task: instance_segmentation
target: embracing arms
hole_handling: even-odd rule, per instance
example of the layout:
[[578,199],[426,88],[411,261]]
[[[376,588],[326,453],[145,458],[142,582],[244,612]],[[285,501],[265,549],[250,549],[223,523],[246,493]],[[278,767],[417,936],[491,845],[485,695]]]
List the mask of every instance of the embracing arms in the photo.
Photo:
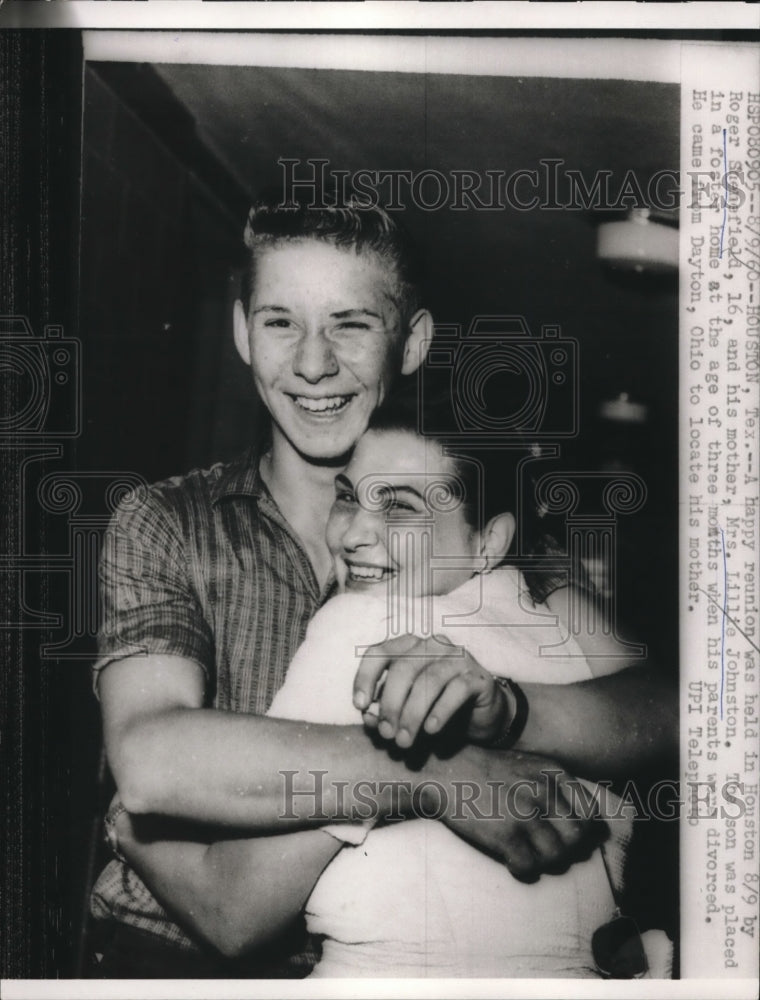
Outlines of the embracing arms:
[[[162,687],[173,676],[175,693],[185,684],[185,701],[170,708],[169,688],[163,688],[164,709],[149,714],[134,708],[149,693],[150,679],[132,689],[140,667],[127,661],[111,664],[100,681],[109,756],[125,805],[136,815],[122,814],[116,821],[120,848],[159,899],[186,928],[230,956],[264,944],[298,915],[321,873],[342,844],[319,827],[329,820],[365,816],[433,815],[446,799],[441,818],[454,831],[503,860],[517,877],[529,879],[566,860],[588,842],[591,823],[571,816],[569,777],[543,758],[466,747],[451,759],[430,758],[423,770],[414,770],[379,747],[362,727],[317,725],[192,708],[191,686],[198,670],[186,661],[167,659],[150,676],[162,679]],[[174,815],[226,826],[207,827],[205,843],[197,828],[166,823]],[[549,818],[521,819],[548,801],[558,802],[558,814]],[[525,785],[510,809],[505,799],[514,782]],[[259,835],[229,840],[240,827]],[[478,822],[478,811],[491,818]]]
[[[308,819],[309,796],[297,797],[291,810],[282,810],[287,771],[296,774],[294,787],[314,788],[318,779],[323,816],[334,818],[342,798],[349,812],[356,783],[366,779],[402,783],[436,775],[409,771],[402,758],[386,754],[361,726],[329,726],[203,709],[204,689],[203,673],[195,663],[178,656],[153,656],[117,660],[103,671],[99,685],[108,758],[125,805],[132,813],[152,813],[264,832],[319,824],[319,818]],[[530,706],[527,725],[515,749],[550,757],[572,773],[595,780],[632,776],[673,752],[677,730],[677,690],[647,662],[633,667],[615,640],[600,631],[582,639],[582,647],[598,677],[573,684],[523,684]],[[403,720],[413,737],[421,726],[442,683],[435,659],[423,675],[419,657],[405,659],[396,648],[410,641],[405,637],[386,644],[387,658],[376,656],[364,659],[355,683],[355,705],[366,708],[372,699],[376,680],[389,663],[394,666],[383,687],[381,714],[387,725],[380,732],[381,739],[395,740],[403,712],[414,712]],[[562,624],[568,618],[568,591],[557,591],[546,604]],[[460,701],[479,696],[470,684],[478,675],[465,669]],[[428,700],[411,698],[417,679],[428,684]],[[330,780],[308,776],[314,770],[326,772]],[[387,790],[378,797],[390,802]],[[574,594],[575,602],[588,599]]]
[[[366,813],[368,779],[374,779],[374,801],[379,815],[416,810],[432,813],[424,797],[424,782],[448,789],[450,807],[444,821],[455,831],[503,860],[517,877],[530,878],[572,860],[582,843],[592,843],[591,824],[570,816],[569,797],[560,791],[568,778],[550,760],[517,750],[540,750],[572,769],[598,777],[619,771],[627,775],[672,745],[674,708],[669,692],[645,666],[604,674],[626,662],[616,655],[606,660],[599,645],[593,663],[602,677],[572,685],[524,685],[530,701],[529,722],[515,752],[497,753],[470,746],[446,761],[432,756],[423,770],[414,770],[383,749],[361,727],[319,725],[215,712],[202,708],[202,674],[195,664],[174,657],[115,662],[102,674],[101,687],[109,757],[126,803],[135,813],[160,813],[255,831],[260,835],[211,844],[168,836],[147,817],[120,816],[117,827],[121,845],[136,870],[180,921],[227,954],[236,954],[265,941],[299,912],[322,871],[341,845],[317,827],[332,818],[349,817],[355,805]],[[510,784],[535,782],[535,795],[524,789],[512,804],[523,818],[546,799],[556,779],[565,819],[518,819],[504,808],[499,822],[477,820],[478,813],[493,813],[492,787],[504,793]],[[286,788],[312,792],[285,799]],[[555,599],[550,608],[562,619],[565,612]],[[361,799],[351,794],[363,780]],[[472,797],[474,786],[489,793]],[[218,827],[208,837],[225,837]]]
[[[484,804],[493,795],[487,781],[499,781],[504,795],[511,781],[528,776],[544,784],[543,769],[562,772],[544,758],[467,746],[451,757],[428,756],[422,765],[385,750],[363,726],[336,726],[222,712],[202,708],[200,670],[179,657],[161,657],[151,666],[144,660],[123,660],[110,665],[100,680],[107,754],[123,804],[134,815],[153,814],[259,834],[276,833],[321,826],[331,821],[432,813],[438,786],[444,787],[452,808],[464,784],[478,786]],[[537,844],[532,841],[543,821],[525,822],[507,817],[504,822],[476,824],[472,829],[454,816],[450,820],[489,851],[504,857],[514,872],[528,877],[556,862],[565,839],[575,845],[579,832],[574,823],[556,824],[562,829],[556,838],[541,830]]]

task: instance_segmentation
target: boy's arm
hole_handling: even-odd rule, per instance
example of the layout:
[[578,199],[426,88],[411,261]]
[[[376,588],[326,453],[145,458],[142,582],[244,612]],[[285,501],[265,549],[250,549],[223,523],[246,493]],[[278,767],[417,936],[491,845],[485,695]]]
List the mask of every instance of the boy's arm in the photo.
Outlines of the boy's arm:
[[[609,623],[601,621],[599,608],[583,590],[568,586],[556,590],[546,598],[544,606],[556,616],[561,631],[566,634],[572,629],[573,636],[586,657],[594,679],[570,685],[523,685],[532,709],[526,727],[515,747],[552,756],[575,773],[597,780],[605,777],[630,779],[645,769],[669,766],[678,754],[678,691],[676,683],[647,659],[645,646],[644,656],[637,658],[609,632]],[[599,773],[598,763],[606,763],[607,773]],[[592,720],[592,726],[578,720]]]
[[603,619],[603,609],[585,590],[569,585],[555,590],[544,599],[543,606],[556,616],[559,629],[563,636],[571,634],[584,654],[593,679],[569,685],[522,685],[531,706],[526,727],[514,747],[552,756],[576,774],[595,780],[608,779],[629,780],[645,772],[669,773],[678,754],[678,721],[679,702],[677,684],[648,659],[645,645],[641,656],[632,655],[632,647],[616,637],[611,623]]
[[119,849],[155,895],[189,932],[211,944],[227,957],[237,957],[252,949],[265,945],[286,930],[303,907],[321,873],[342,846],[341,842],[318,829],[299,831],[272,837],[264,836],[213,843],[195,842],[171,835],[165,820],[157,821],[150,817],[133,817],[122,811],[114,820]]
[[[403,759],[378,746],[362,726],[321,725],[202,709],[202,673],[196,665],[179,657],[148,657],[114,662],[101,673],[100,688],[108,759],[124,806],[133,814],[154,814],[260,833],[286,833],[334,821],[435,814],[444,798],[443,819],[455,831],[503,860],[517,878],[532,878],[574,857],[580,841],[593,835],[591,821],[575,817],[568,785],[571,777],[545,757],[467,747],[448,758],[431,757],[408,766]],[[503,799],[512,785],[519,783],[520,810],[506,810],[493,822],[494,781]],[[546,802],[556,800],[555,784],[564,807],[546,817]],[[472,810],[462,807],[462,794],[475,803]]]
[[[337,838],[318,828],[214,842],[182,840],[176,832],[176,824],[164,817],[136,817],[121,811],[114,820],[118,849],[166,908],[184,928],[232,958],[265,945],[289,928],[304,906],[322,872],[343,846]],[[433,798],[420,798],[419,810],[428,818],[436,814],[452,831],[503,862],[515,877],[528,882],[589,856],[601,832],[597,824],[576,818],[569,803],[574,800],[568,776],[546,759],[522,754],[484,754],[480,751],[464,751],[459,762],[447,758],[429,784],[436,786]],[[477,781],[472,781],[478,753],[489,762]],[[536,813],[551,811],[552,819],[539,819]],[[503,780],[507,769],[512,780]]]
[[[102,671],[99,686],[107,757],[122,801],[130,813],[137,815],[150,813],[262,833],[323,824],[340,812],[342,801],[347,811],[356,803],[355,786],[361,779],[408,780],[407,767],[376,748],[361,726],[320,725],[204,708],[204,680],[199,666],[183,657],[154,655],[115,661]],[[350,784],[351,795],[344,794]]]

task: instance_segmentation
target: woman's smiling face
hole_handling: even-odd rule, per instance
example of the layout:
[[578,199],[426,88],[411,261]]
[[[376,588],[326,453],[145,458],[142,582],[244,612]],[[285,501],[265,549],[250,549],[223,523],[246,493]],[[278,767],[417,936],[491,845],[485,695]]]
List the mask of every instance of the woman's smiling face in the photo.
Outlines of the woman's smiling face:
[[[405,430],[370,430],[359,440],[347,469],[335,479],[336,496],[327,525],[327,539],[341,590],[375,592],[384,597],[389,581],[394,580],[394,592],[410,597],[447,593],[466,581],[476,567],[480,536],[466,521],[460,488],[452,460],[443,454],[440,444]],[[440,557],[451,561],[451,568],[432,569]]]

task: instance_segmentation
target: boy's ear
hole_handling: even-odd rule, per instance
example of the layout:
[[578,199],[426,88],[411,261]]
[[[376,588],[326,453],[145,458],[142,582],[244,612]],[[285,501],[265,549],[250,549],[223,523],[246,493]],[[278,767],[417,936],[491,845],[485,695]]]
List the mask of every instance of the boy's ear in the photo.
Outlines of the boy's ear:
[[248,326],[243,306],[241,300],[236,300],[233,307],[233,332],[235,345],[238,352],[245,364],[250,365],[251,362]]
[[499,563],[506,555],[511,545],[516,529],[516,522],[514,517],[510,512],[505,512],[490,519],[481,534],[479,555],[485,557],[488,571]]
[[409,324],[409,331],[404,348],[401,371],[401,375],[410,375],[418,369],[426,357],[434,331],[433,319],[430,313],[424,309],[420,309],[412,317]]

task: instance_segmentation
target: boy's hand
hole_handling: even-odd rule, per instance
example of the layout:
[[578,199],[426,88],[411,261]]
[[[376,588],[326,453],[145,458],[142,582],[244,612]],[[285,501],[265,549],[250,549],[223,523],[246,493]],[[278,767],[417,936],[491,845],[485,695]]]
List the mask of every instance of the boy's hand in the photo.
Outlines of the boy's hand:
[[545,757],[513,751],[494,751],[468,745],[456,754],[444,760],[431,759],[425,769],[435,780],[427,782],[431,800],[425,802],[425,816],[435,814],[451,831],[504,862],[513,875],[521,881],[534,882],[542,873],[559,873],[588,856],[609,833],[607,825],[599,816],[598,802],[591,797],[579,794],[579,784],[562,767]]
[[[393,741],[402,749],[410,748],[421,730],[430,735],[438,734],[464,705],[469,707],[469,715],[466,731],[467,738],[474,742],[487,744],[503,733],[511,715],[505,691],[485,669],[465,650],[455,646],[442,636],[424,640],[410,634],[376,645],[371,655],[365,654],[357,672],[354,683],[354,705],[362,711],[365,726],[376,730],[382,738]],[[450,656],[442,651],[442,645],[452,650]]]

